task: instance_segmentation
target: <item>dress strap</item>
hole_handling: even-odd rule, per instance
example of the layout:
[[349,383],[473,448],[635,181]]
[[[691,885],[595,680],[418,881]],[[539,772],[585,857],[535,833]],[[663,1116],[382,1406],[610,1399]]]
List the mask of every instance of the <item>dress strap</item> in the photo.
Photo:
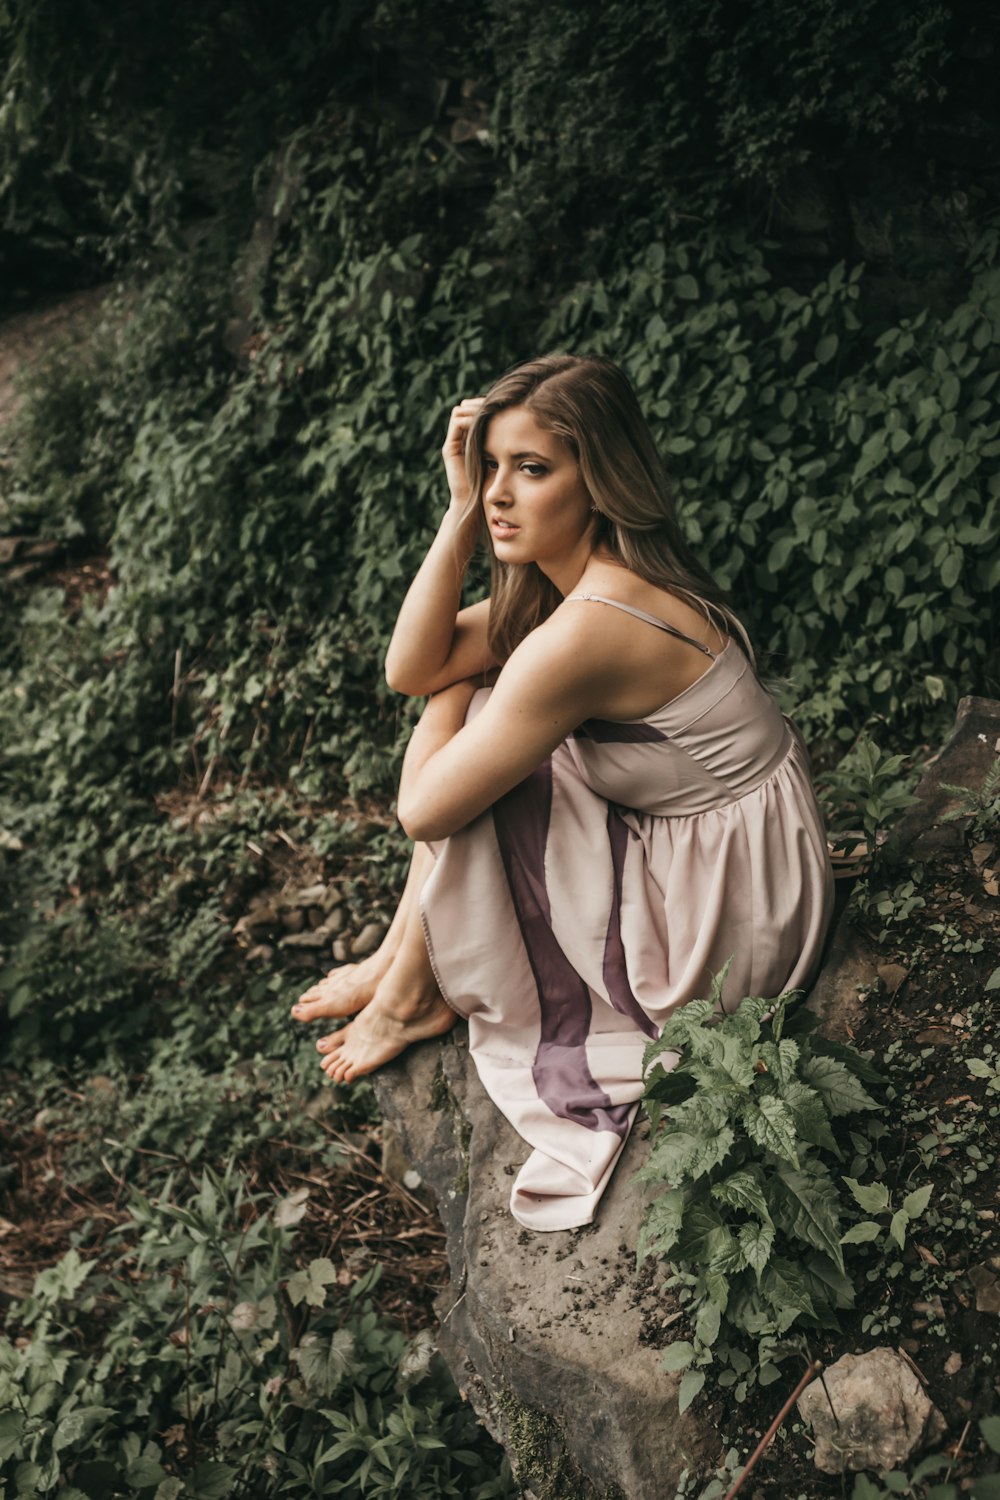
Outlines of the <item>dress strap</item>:
[[582,593],[566,596],[566,600],[594,601],[609,605],[624,611],[666,632],[691,645],[714,660],[718,656],[710,648],[664,621],[638,608],[618,600],[592,593]]

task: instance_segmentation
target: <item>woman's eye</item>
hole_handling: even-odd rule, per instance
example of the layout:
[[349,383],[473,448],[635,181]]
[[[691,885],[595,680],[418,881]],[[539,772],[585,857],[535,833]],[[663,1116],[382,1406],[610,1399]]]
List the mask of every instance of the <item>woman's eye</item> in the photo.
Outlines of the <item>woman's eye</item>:
[[543,465],[529,463],[522,465],[522,470],[531,477],[542,477],[547,471]]

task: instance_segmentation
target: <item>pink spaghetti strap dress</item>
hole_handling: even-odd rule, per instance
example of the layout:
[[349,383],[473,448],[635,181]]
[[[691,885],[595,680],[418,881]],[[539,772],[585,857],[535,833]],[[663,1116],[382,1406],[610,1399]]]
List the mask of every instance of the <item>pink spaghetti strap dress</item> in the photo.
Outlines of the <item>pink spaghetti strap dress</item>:
[[[642,1051],[674,1010],[701,995],[732,956],[723,1003],[807,985],[816,970],[832,912],[833,886],[826,839],[802,743],[733,640],[717,655],[684,636],[713,662],[693,685],[646,718],[623,722],[588,719],[530,776],[462,830],[435,846],[435,864],[422,892],[421,910],[430,959],[444,998],[469,1024],[469,1046],[485,1089],[532,1150],[512,1187],[511,1212],[532,1230],[564,1230],[590,1222],[628,1134],[642,1091]],[[624,610],[676,636],[672,626],[617,600],[585,594],[569,596]],[[490,691],[482,689],[469,713],[478,712]]]

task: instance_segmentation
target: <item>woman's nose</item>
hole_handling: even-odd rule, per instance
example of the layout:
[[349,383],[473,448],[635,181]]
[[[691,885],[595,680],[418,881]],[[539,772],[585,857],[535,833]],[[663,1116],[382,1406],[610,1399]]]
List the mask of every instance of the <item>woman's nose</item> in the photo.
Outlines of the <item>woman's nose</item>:
[[493,504],[500,505],[509,503],[506,478],[501,470],[496,470],[488,482],[485,492],[486,498]]

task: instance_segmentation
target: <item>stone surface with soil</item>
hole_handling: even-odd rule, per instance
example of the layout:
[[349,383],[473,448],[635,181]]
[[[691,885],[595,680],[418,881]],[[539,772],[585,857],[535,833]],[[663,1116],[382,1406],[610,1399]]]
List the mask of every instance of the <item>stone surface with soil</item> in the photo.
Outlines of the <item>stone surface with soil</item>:
[[[643,1207],[642,1193],[632,1180],[646,1153],[645,1127],[634,1130],[593,1226],[578,1231],[540,1235],[520,1229],[507,1208],[511,1182],[528,1149],[487,1098],[470,1061],[462,1026],[442,1043],[421,1045],[374,1078],[384,1116],[395,1125],[415,1170],[435,1194],[446,1231],[452,1283],[439,1300],[439,1344],[461,1387],[510,1454],[523,1484],[553,1500],[590,1500],[617,1495],[632,1500],[657,1500],[673,1488],[683,1468],[696,1468],[719,1449],[719,1421],[733,1418],[705,1403],[677,1417],[677,1380],[660,1369],[660,1355],[680,1314],[660,1290],[661,1275],[642,1279],[635,1270],[635,1250]],[[945,782],[978,789],[996,756],[1000,735],[1000,703],[966,698],[960,705],[954,731],[918,787],[919,800],[892,839],[892,861],[964,849],[964,825],[940,820],[956,803]],[[908,998],[909,968],[894,954],[883,954],[873,936],[841,919],[810,1002],[828,1034],[851,1039],[867,1017],[866,1006],[880,997],[898,1013]],[[764,1403],[779,1405],[770,1391],[761,1393],[761,1413],[746,1409],[747,1427],[763,1428]],[[809,1449],[797,1460],[812,1467]]]

